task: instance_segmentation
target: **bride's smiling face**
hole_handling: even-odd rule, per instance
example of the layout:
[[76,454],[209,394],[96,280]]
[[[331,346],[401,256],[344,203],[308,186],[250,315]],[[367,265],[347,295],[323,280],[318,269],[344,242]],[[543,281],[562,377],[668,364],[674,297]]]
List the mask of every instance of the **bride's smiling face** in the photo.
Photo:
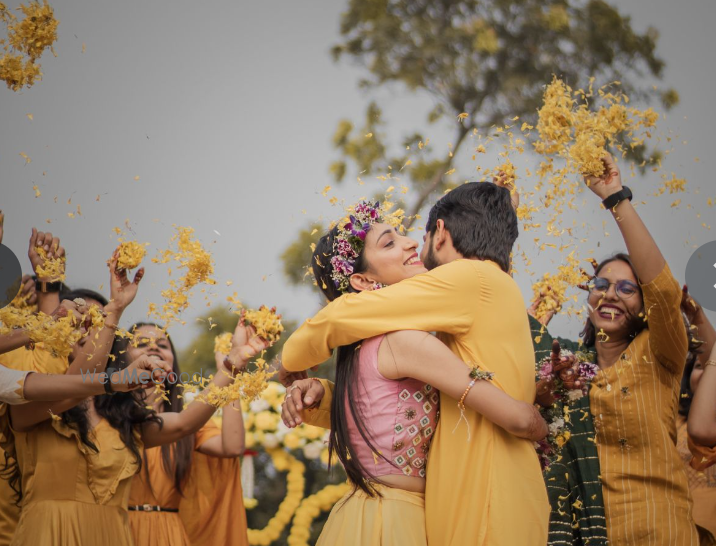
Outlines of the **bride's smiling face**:
[[385,223],[375,223],[366,234],[364,256],[368,264],[367,270],[361,274],[355,274],[350,278],[354,287],[358,281],[361,286],[355,287],[363,290],[367,289],[370,282],[377,282],[387,286],[427,271],[417,252],[418,242],[406,236],[399,234],[395,228]]

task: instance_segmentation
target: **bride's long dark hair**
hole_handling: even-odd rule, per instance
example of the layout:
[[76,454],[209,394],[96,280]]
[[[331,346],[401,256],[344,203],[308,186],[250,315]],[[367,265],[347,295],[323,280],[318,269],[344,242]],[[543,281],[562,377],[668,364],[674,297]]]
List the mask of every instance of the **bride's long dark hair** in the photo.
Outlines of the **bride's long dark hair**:
[[[346,410],[348,409],[363,440],[374,454],[390,463],[374,446],[357,403],[356,380],[361,341],[336,349],[336,373],[331,412],[331,427],[329,439],[329,465],[331,467],[334,455],[341,462],[351,483],[354,487],[354,493],[358,488],[371,497],[380,495],[370,482],[381,482],[360,463],[356,450],[350,439]],[[333,270],[330,260],[333,255],[334,242],[338,232],[338,227],[334,227],[318,241],[312,257],[311,266],[317,285],[329,301],[333,301],[342,295],[331,277]],[[353,273],[364,273],[368,268],[364,248],[354,262]],[[346,292],[359,292],[349,285]]]

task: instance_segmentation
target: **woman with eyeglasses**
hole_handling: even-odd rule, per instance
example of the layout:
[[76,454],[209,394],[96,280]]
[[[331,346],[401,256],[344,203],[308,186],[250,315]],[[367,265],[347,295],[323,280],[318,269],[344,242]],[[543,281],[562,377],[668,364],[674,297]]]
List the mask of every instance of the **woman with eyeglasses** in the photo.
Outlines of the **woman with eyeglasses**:
[[585,179],[588,187],[603,200],[604,208],[614,216],[629,254],[617,254],[599,264],[588,286],[588,318],[582,334],[584,345],[594,350],[599,371],[592,381],[589,396],[590,408],[593,419],[605,510],[608,541],[611,545],[679,544],[698,544],[698,536],[692,516],[692,505],[684,466],[676,447],[676,418],[679,404],[680,382],[688,351],[688,338],[680,309],[681,291],[656,243],[630,202],[631,192],[622,185],[619,170],[611,157],[603,158],[604,175]]

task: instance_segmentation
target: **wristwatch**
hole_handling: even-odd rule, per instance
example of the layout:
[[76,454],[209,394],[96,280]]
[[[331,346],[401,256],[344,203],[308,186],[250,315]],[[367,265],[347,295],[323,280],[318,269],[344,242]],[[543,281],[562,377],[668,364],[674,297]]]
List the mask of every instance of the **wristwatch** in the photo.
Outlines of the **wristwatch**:
[[604,199],[602,203],[605,209],[610,210],[614,209],[620,202],[627,199],[631,202],[633,195],[631,191],[628,187],[624,186],[621,190],[611,195]]
[[105,374],[107,375],[105,384],[104,385],[105,393],[110,395],[115,393],[112,386],[112,375],[121,370],[117,367],[109,366],[105,368]]
[[42,293],[60,293],[62,286],[62,282],[58,281],[54,282],[49,282],[37,280],[36,279],[35,284],[36,291]]

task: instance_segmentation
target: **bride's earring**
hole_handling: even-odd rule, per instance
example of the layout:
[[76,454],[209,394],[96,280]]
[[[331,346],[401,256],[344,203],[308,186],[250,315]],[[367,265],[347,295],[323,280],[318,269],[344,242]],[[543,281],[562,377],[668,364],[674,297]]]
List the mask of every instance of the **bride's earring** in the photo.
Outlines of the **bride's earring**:
[[384,286],[386,286],[381,283],[377,282],[373,282],[371,289],[372,290],[377,290],[383,288]]

